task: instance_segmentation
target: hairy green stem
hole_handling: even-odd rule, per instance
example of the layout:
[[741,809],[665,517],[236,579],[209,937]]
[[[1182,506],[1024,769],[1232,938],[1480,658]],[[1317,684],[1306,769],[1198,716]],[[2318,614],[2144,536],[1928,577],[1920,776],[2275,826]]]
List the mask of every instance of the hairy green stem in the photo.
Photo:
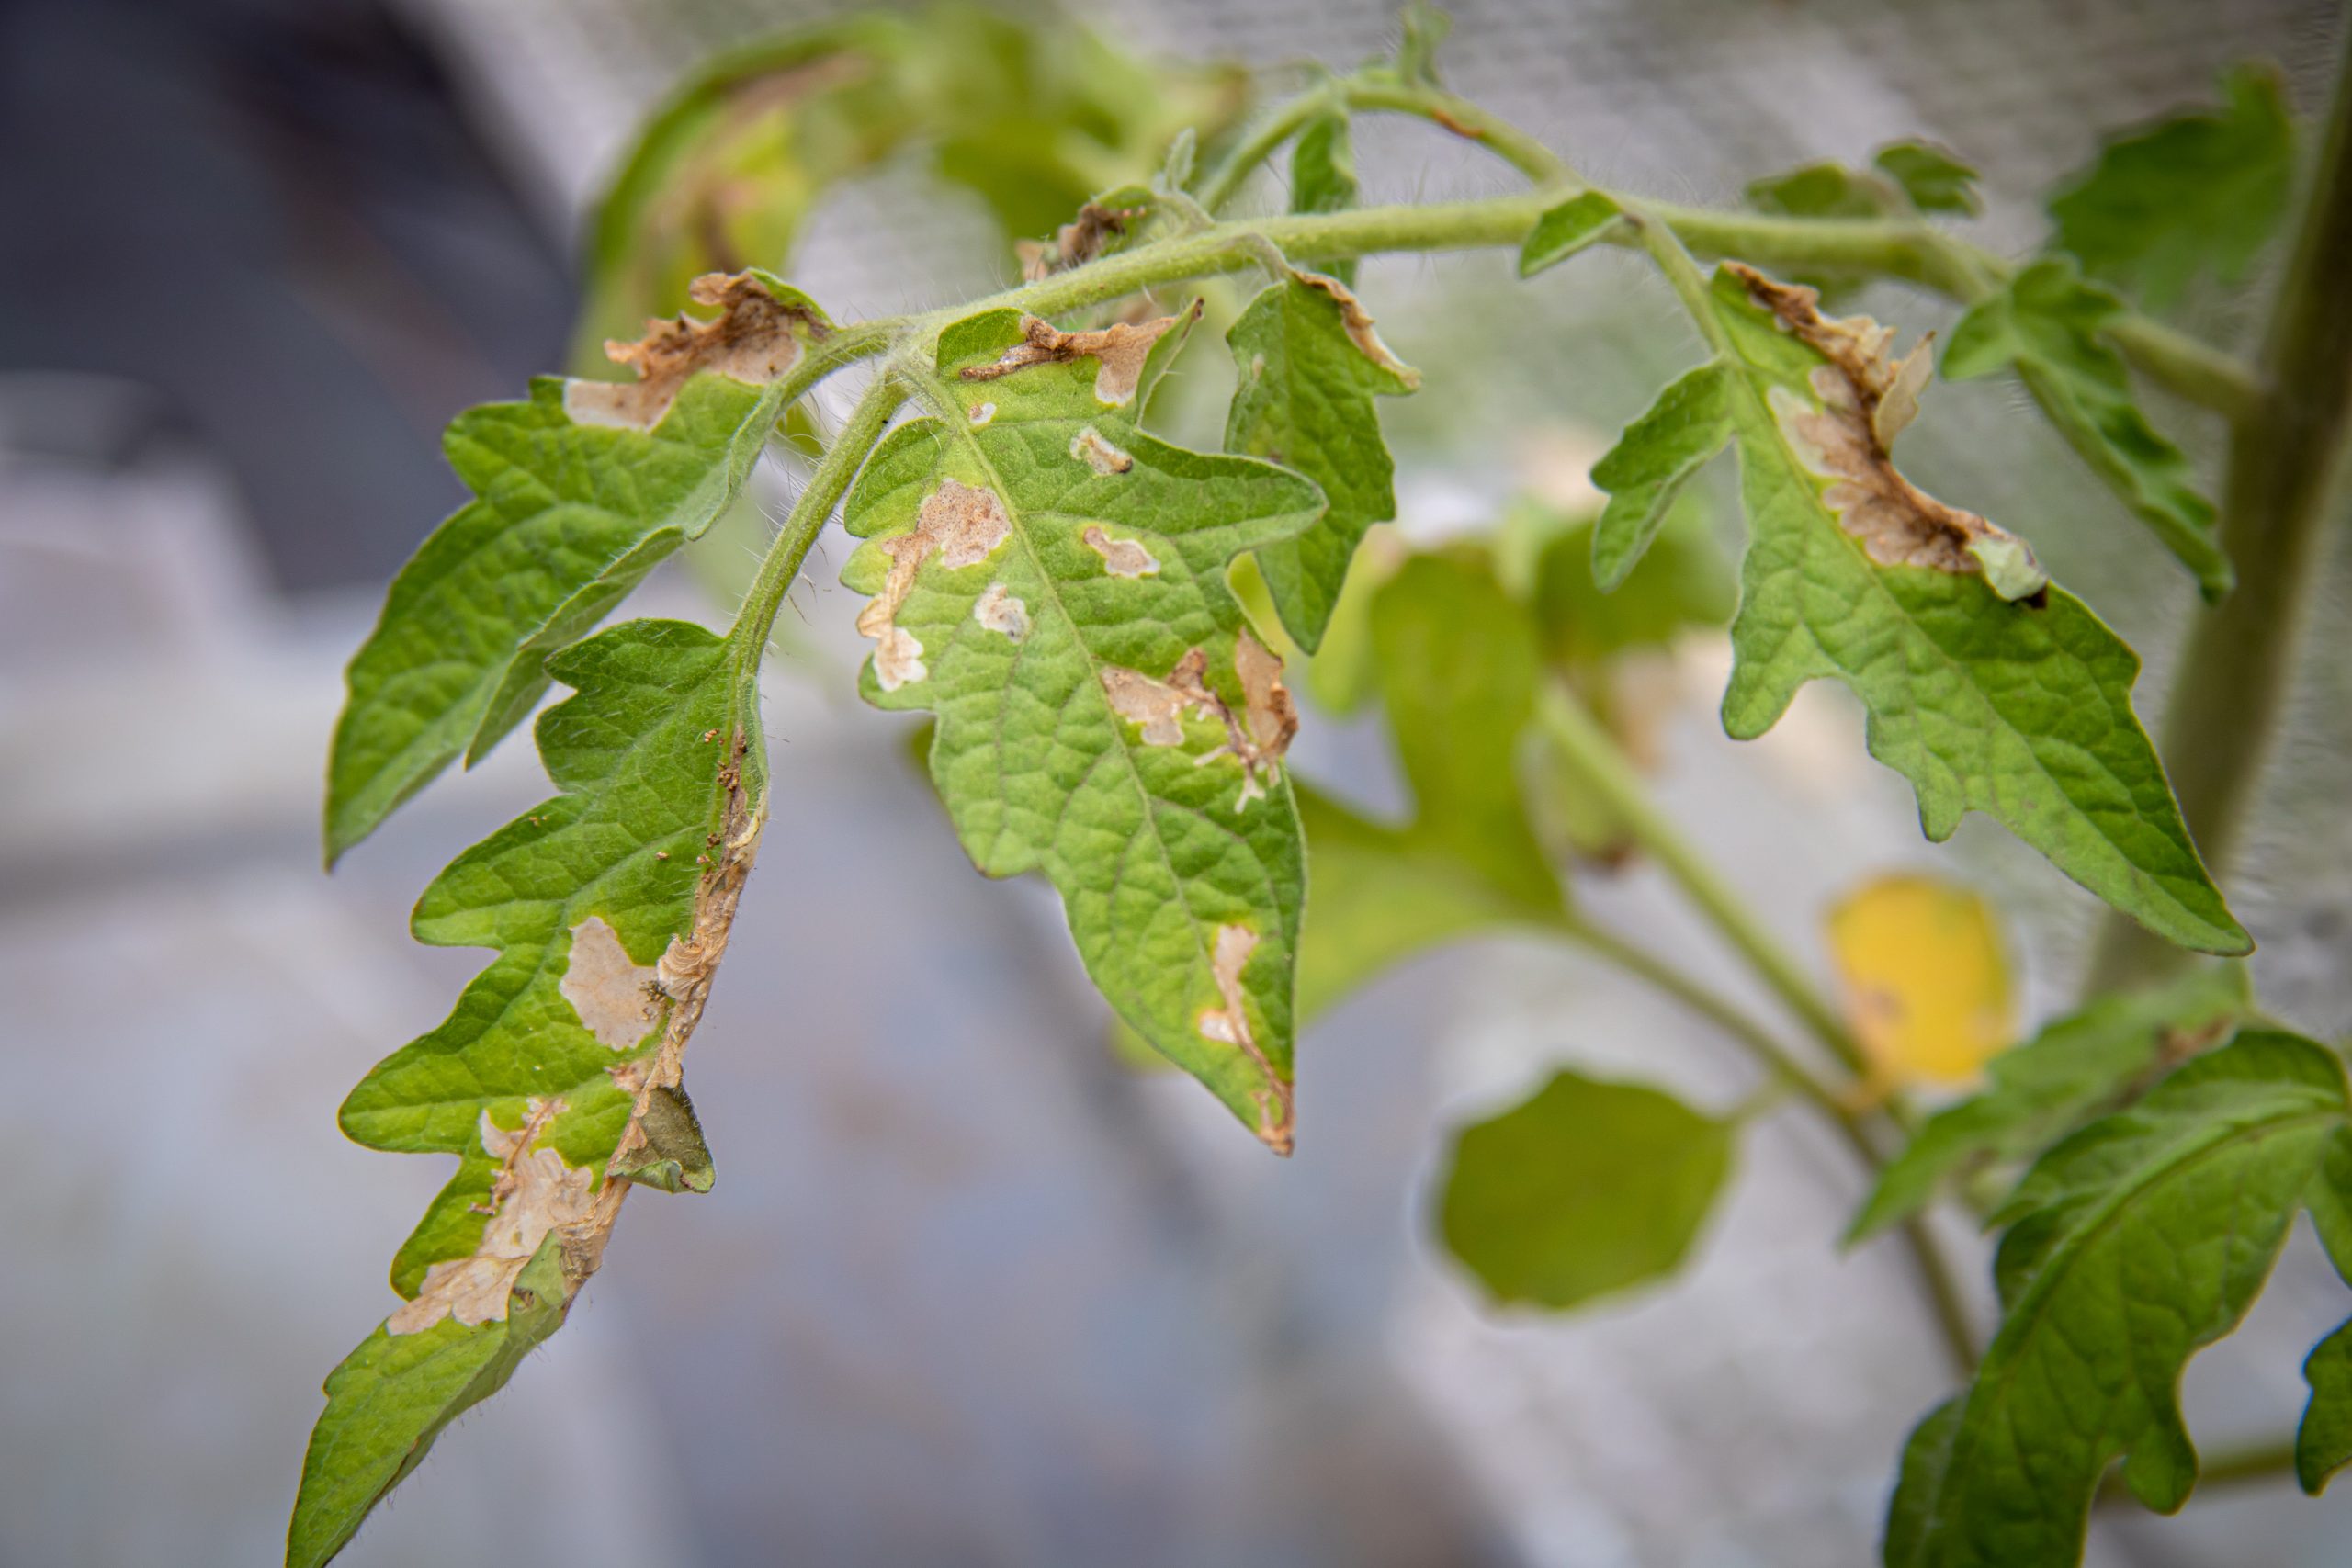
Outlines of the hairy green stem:
[[[2164,724],[2161,748],[2184,817],[2213,875],[2222,879],[2232,864],[2287,701],[2318,577],[2319,559],[2352,413],[2352,37],[2346,38],[2328,129],[2293,256],[2272,310],[2256,366],[2263,389],[2254,408],[2233,422],[2221,540],[2238,575],[2234,592],[2199,617],[2186,641]],[[2110,914],[2095,950],[2087,984],[2096,991],[2174,972],[2194,958]]]
[[894,377],[879,375],[860,400],[808,479],[766,554],[743,599],[729,637],[739,663],[754,671],[765,650],[774,622],[813,544],[904,396]]
[[1344,102],[1351,109],[1401,113],[1424,118],[1460,137],[1478,143],[1540,186],[1563,184],[1577,177],[1566,162],[1544,143],[1474,103],[1435,87],[1358,76],[1344,79],[1338,85]]

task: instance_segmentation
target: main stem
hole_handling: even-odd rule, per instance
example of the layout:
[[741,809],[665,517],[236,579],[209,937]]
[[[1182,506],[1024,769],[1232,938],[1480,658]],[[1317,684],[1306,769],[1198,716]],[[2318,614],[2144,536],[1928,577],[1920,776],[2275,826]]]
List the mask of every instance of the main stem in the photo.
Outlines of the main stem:
[[[2221,537],[2238,576],[2234,592],[2199,618],[2184,646],[2162,733],[2162,751],[2187,822],[2213,875],[2223,877],[2241,846],[2245,820],[2272,748],[2311,607],[2352,402],[2352,29],[2347,29],[2329,125],[2299,240],[2270,319],[2256,369],[2262,389],[2253,407],[2233,421]],[[2160,976],[2192,959],[2112,914],[2095,950],[2087,985],[2094,990]]]

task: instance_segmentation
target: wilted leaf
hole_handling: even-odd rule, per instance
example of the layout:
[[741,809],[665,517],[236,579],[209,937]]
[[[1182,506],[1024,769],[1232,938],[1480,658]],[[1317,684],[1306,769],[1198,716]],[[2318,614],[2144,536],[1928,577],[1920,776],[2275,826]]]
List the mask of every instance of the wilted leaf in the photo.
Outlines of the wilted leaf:
[[2194,574],[2210,598],[2228,591],[2232,569],[2215,536],[2215,509],[2198,488],[2194,468],[2177,447],[2153,428],[2134,400],[2125,362],[2102,334],[2124,309],[2109,290],[2083,280],[2070,261],[2063,257],[2044,259],[2024,269],[2006,288],[1975,305],[1956,325],[1942,367],[1948,379],[1966,379],[2012,366],[2066,442]]
[[1840,901],[1828,917],[1829,946],[1840,977],[1846,1016],[1882,1084],[1898,1087],[1918,1082],[1954,1084],[1973,1081],[1990,1057],[2015,1042],[2017,1001],[1993,908],[1964,886],[1921,874],[1877,877]]
[[1660,1090],[1561,1072],[1528,1101],[1459,1133],[1442,1199],[1441,1224],[1443,1243],[1499,1303],[1525,1302],[1560,1310],[1667,1276],[1679,1268],[1724,1183],[1732,1154],[1732,1124],[1699,1113]]
[[2347,1136],[2344,1067],[2327,1050],[2287,1034],[2247,1032],[2228,1047],[2189,1062],[2133,1107],[2087,1125],[2039,1160],[2003,1212],[2014,1221],[1996,1260],[2006,1316],[1954,1417],[1939,1410],[1915,1433],[1889,1517],[1888,1568],[2072,1568],[2082,1553],[2090,1504],[2109,1466],[2120,1458],[2124,1483],[2146,1506],[2170,1513],[2188,1498],[2198,1465],[2177,1404],[2179,1380],[2189,1356],[2234,1329],[2267,1276],[2330,1143]]
[[1849,1242],[1859,1242],[1919,1210],[1950,1175],[2025,1158],[2151,1082],[2171,1065],[2228,1035],[2250,1015],[2251,999],[2242,965],[2203,967],[2154,990],[2106,996],[2041,1030],[2033,1039],[1991,1059],[1989,1085],[1981,1092],[1935,1113],[1881,1174],[1876,1188],[1850,1227]]
[[1883,330],[1867,321],[1821,319],[1811,296],[1731,263],[1718,276],[1711,299],[1732,344],[1746,395],[1733,400],[1751,536],[1733,640],[1736,665],[1723,705],[1726,730],[1736,739],[1763,734],[1807,681],[1835,675],[1864,702],[1871,751],[1915,784],[1926,835],[1942,840],[1970,808],[1988,812],[2083,886],[2171,942],[2207,951],[2239,953],[2250,945],[2197,858],[2155,754],[2129,704],[2138,659],[2078,601],[2056,587],[2032,588],[2040,572],[2020,543],[1985,522],[1922,496],[1894,470],[1886,448],[1910,413],[1922,359],[1888,360]]
[[737,495],[781,410],[790,371],[827,326],[807,298],[765,273],[705,280],[699,299],[722,310],[711,322],[654,323],[644,341],[615,348],[643,378],[628,383],[537,381],[530,402],[483,406],[458,416],[444,439],[451,463],[477,498],[442,525],[395,579],[377,627],[351,661],[329,770],[325,842],[332,862],[461,754],[477,759],[528,713],[547,685],[546,657],[592,628],[661,559],[709,525]]
[[969,854],[991,876],[1041,869],[1062,893],[1076,943],[1094,982],[1124,1020],[1207,1086],[1277,1151],[1291,1145],[1292,973],[1306,869],[1283,759],[1295,719],[1276,659],[1254,639],[1223,579],[1234,556],[1289,538],[1317,520],[1323,500],[1311,482],[1250,457],[1196,455],[1144,434],[1134,423],[1180,320],[1070,334],[1008,310],[970,316],[941,335],[928,416],[894,429],[869,461],[846,507],[849,530],[863,539],[842,579],[872,598],[857,623],[877,644],[862,687],[876,705],[936,713],[931,772]]
[[2091,275],[2134,288],[2148,305],[2160,309],[2178,299],[2199,273],[2210,271],[2226,283],[2241,279],[2286,213],[2294,180],[2295,134],[2280,73],[2266,63],[2247,63],[2223,75],[2222,107],[2193,110],[2109,141],[2092,167],[2054,194],[2050,202],[2058,247],[2076,256]]

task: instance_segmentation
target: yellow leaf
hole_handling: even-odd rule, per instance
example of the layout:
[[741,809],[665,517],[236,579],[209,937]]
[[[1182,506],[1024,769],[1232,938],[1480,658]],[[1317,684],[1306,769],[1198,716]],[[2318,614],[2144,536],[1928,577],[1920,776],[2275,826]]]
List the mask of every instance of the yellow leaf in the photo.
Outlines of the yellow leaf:
[[1991,906],[1967,887],[1925,875],[1903,874],[1876,878],[1849,895],[1831,913],[1826,926],[1849,1021],[1871,1063],[1874,1088],[1882,1090],[1918,1082],[1954,1085],[1973,1081],[1986,1060],[2017,1038],[2016,1006],[2009,970]]

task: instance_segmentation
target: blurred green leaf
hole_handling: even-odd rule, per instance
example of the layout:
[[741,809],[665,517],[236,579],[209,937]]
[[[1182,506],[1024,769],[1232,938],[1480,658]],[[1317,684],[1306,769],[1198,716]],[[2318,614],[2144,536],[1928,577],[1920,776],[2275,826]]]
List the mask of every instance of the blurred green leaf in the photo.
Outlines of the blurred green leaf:
[[2195,109],[2109,141],[2093,166],[2054,192],[2048,208],[2056,227],[2054,245],[2078,258],[2087,273],[2135,290],[2147,306],[2160,310],[2178,300],[2198,275],[2209,272],[2228,284],[2243,278],[2286,214],[2294,182],[2297,141],[2281,73],[2267,62],[2247,62],[2223,74],[2220,107]]
[[1973,215],[1982,209],[1975,186],[1979,172],[1943,148],[1923,141],[1906,140],[1883,146],[1873,156],[1873,164],[1900,187],[1914,208],[1923,213]]
[[2199,490],[2193,464],[2150,424],[2134,400],[2125,362],[2103,333],[2125,310],[2112,292],[2083,279],[2069,258],[2052,256],[2026,266],[2005,288],[1973,306],[1954,327],[1942,367],[1945,378],[1960,381],[2013,367],[2063,438],[2196,577],[2209,598],[2228,591],[2233,578],[2216,535],[2214,507]]
[[1836,162],[1825,161],[1809,164],[1751,182],[1744,191],[1750,205],[1765,212],[1804,218],[1876,218],[1899,210],[1905,200],[1899,187],[1871,173],[1856,171]]
[[2226,1035],[2251,1015],[2252,998],[2243,965],[2232,964],[2202,967],[2152,991],[2104,996],[1990,1061],[1986,1089],[1932,1115],[1887,1167],[1849,1230],[1848,1244],[1858,1243],[1917,1212],[1933,1198],[1940,1182],[1970,1169],[2027,1158],[2155,1077],[2169,1062]]
[[2041,1156],[2002,1212],[2012,1223],[1996,1259],[2005,1317],[1954,1416],[1941,1408],[1913,1434],[1890,1513],[1884,1561],[1892,1568],[2073,1568],[2082,1554],[2091,1502],[2109,1467],[2120,1458],[2124,1483],[2143,1505],[2166,1514],[2181,1506],[2194,1484],[2198,1463],[2177,1400],[2187,1359],[2235,1328],[2265,1280],[2331,1145],[2348,1138],[2344,1066],[2330,1051],[2289,1034],[2251,1032],[2181,1067],[2132,1107],[2088,1124]]
[[1563,1309],[1669,1275],[1679,1267],[1724,1183],[1731,1163],[1733,1124],[1703,1115],[1660,1090],[1561,1072],[1532,1098],[1509,1111],[1460,1131],[1443,1185],[1440,1221],[1444,1244],[1498,1301]]

